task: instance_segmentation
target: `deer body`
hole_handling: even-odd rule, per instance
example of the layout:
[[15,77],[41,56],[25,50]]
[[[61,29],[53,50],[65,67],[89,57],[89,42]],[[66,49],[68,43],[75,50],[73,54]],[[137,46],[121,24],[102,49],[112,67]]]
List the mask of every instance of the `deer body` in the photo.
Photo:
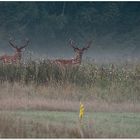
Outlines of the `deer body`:
[[75,58],[69,59],[57,59],[53,61],[53,62],[57,64],[58,63],[64,65],[77,65],[81,64],[82,59],[82,55],[79,53],[77,53]]
[[15,45],[10,41],[9,42],[12,48],[13,47],[15,50],[15,54],[11,56],[9,55],[4,55],[0,57],[0,60],[4,63],[17,63],[21,61],[22,55],[22,49],[23,49],[28,45],[29,41],[28,39],[26,43],[24,46],[18,47]]
[[88,44],[87,47],[83,48],[79,48],[75,47],[75,45],[73,41],[71,39],[70,41],[70,46],[74,49],[75,53],[75,58],[69,59],[60,59],[52,60],[52,63],[59,65],[65,66],[68,65],[72,66],[73,64],[73,66],[76,65],[80,65],[82,61],[83,52],[89,48],[91,44],[91,40]]
[[[16,55],[12,56],[4,55],[0,57],[0,60],[4,63],[15,63],[17,60],[17,56]],[[18,58],[18,60],[19,60],[19,59]]]

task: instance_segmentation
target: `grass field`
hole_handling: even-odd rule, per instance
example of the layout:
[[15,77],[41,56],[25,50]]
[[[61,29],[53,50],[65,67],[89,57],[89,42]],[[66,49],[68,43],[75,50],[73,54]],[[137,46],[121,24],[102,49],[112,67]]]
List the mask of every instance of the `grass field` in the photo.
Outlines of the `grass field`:
[[[73,137],[85,137],[89,138],[92,137],[101,138],[105,137],[112,138],[136,138],[140,137],[140,113],[124,113],[94,112],[86,113],[83,120],[82,121],[81,125],[79,124],[78,117],[78,112],[68,112],[46,111],[39,111],[35,110],[37,111],[0,111],[0,123],[4,124],[3,127],[5,127],[4,132],[0,131],[1,137],[29,137],[27,138],[34,137],[53,137],[51,138],[59,137],[61,138],[66,137],[64,138]],[[5,121],[8,120],[7,123],[10,122],[10,118],[12,121],[10,127],[15,131],[14,129],[18,129],[21,125],[24,133],[24,135],[20,135],[19,133],[15,133],[15,135],[13,136],[9,134],[5,136],[5,132],[6,127],[3,119],[3,122],[1,122],[2,117],[4,117],[5,115]],[[35,124],[36,128],[34,129],[33,130]],[[54,131],[50,133],[51,129],[52,130]],[[30,134],[29,132],[30,129]]]
[[[59,67],[52,65],[46,61],[38,63],[30,61],[30,63],[23,65],[0,64],[0,137],[3,138],[72,138],[140,138],[140,85],[140,65],[138,64],[109,65],[101,66],[93,64],[83,64],[79,67],[60,69]],[[78,121],[79,111],[79,103],[81,100],[85,107],[85,115],[81,123]]]

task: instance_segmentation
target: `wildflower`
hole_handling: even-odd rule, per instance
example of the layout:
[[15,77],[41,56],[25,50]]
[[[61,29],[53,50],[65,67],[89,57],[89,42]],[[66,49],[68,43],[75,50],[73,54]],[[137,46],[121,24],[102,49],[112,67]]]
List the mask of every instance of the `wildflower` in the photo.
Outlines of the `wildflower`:
[[82,119],[84,115],[84,106],[80,101],[80,109],[79,114],[79,118]]

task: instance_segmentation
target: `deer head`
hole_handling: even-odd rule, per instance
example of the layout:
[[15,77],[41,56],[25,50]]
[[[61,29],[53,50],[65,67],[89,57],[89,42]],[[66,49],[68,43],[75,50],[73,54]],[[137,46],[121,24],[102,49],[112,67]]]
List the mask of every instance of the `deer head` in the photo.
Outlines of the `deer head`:
[[15,49],[16,53],[15,51],[15,55],[20,59],[21,59],[21,55],[23,54],[21,54],[23,49],[26,47],[27,47],[28,43],[29,43],[29,39],[27,39],[25,40],[25,44],[19,47],[15,44],[14,44],[12,39],[10,39],[9,42],[11,47]]
[[12,39],[10,39],[9,44],[10,42],[10,46],[15,49],[17,53],[21,53],[24,48],[27,47],[28,43],[29,43],[29,39],[26,39],[25,44],[24,45],[19,47],[13,43]]
[[70,45],[74,50],[75,52],[82,55],[85,50],[89,50],[88,49],[91,45],[92,41],[89,41],[86,46],[87,47],[79,48],[75,46],[77,46],[75,42],[74,41],[70,39],[69,41]]
[[75,42],[74,41],[70,39],[69,41],[70,45],[74,50],[76,53],[76,58],[75,58],[77,62],[81,63],[83,53],[85,50],[89,50],[88,49],[91,45],[92,41],[89,41],[86,46],[87,47],[79,48],[75,46],[77,46]]

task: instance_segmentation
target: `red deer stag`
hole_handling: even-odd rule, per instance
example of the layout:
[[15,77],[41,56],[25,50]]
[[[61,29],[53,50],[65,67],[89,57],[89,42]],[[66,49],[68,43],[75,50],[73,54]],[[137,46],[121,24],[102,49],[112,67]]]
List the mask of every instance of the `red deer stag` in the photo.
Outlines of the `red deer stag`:
[[53,60],[53,64],[54,63],[58,65],[64,66],[68,65],[72,66],[70,65],[80,65],[82,61],[82,58],[83,52],[89,48],[92,42],[93,41],[89,41],[86,47],[80,48],[76,47],[76,45],[74,41],[70,39],[69,42],[70,46],[74,49],[75,53],[76,53],[75,58],[69,59],[59,59]]
[[9,42],[11,47],[15,49],[15,54],[11,56],[7,55],[4,55],[0,57],[0,60],[4,63],[19,63],[21,60],[22,55],[22,51],[26,46],[27,48],[28,42],[29,44],[29,39],[26,39],[26,43],[22,46],[21,47],[17,47],[17,45],[15,45],[12,41],[11,39]]

